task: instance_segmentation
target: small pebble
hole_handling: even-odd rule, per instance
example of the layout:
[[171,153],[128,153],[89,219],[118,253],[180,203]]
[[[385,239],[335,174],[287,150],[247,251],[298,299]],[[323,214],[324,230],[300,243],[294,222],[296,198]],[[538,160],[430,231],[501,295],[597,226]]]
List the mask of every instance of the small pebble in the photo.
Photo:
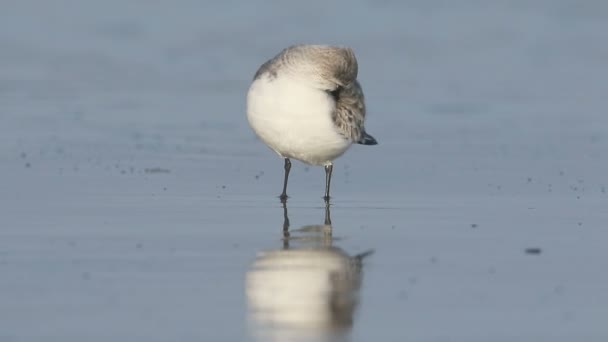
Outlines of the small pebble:
[[535,247],[529,247],[531,248],[526,248],[525,251],[526,254],[535,255],[541,254],[542,251],[541,248]]

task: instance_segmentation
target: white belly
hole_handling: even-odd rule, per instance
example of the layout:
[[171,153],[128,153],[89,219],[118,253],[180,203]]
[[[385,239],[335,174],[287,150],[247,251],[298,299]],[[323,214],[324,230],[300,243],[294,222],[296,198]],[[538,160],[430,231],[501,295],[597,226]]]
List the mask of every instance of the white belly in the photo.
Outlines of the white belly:
[[296,159],[309,164],[320,165],[329,164],[335,159],[344,153],[353,142],[339,134],[334,125],[331,116],[335,103],[327,93],[285,76],[270,79],[265,75],[253,82],[249,90],[247,98],[247,114],[250,125],[261,140],[282,157]]

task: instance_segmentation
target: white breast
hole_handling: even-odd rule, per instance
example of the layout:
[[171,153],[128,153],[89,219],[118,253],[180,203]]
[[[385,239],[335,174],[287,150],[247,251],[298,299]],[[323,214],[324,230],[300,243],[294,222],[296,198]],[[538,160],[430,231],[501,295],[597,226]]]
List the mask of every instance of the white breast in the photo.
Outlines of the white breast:
[[249,90],[247,98],[247,116],[251,126],[259,138],[282,157],[293,158],[310,164],[321,165],[328,164],[345,152],[352,142],[339,134],[334,125],[331,116],[335,103],[327,93],[299,80],[286,76],[271,77],[263,76],[254,81]]

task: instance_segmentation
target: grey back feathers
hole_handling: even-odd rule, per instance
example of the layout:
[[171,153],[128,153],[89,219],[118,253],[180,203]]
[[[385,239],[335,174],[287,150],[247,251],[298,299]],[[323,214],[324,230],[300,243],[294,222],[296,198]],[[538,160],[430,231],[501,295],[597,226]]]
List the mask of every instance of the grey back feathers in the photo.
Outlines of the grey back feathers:
[[344,87],[340,87],[330,93],[336,102],[336,106],[332,116],[333,121],[338,130],[341,134],[355,142],[360,142],[365,135],[364,125],[364,121],[366,113],[363,91],[358,81],[356,80]]
[[254,79],[267,75],[271,78],[276,77],[279,72],[288,73],[294,75],[304,75],[319,85],[322,90],[332,90],[339,86],[345,86],[355,80],[357,76],[358,68],[357,62],[353,50],[347,47],[339,47],[320,45],[295,45],[287,48],[282,51],[276,56],[262,65],[256,73]]

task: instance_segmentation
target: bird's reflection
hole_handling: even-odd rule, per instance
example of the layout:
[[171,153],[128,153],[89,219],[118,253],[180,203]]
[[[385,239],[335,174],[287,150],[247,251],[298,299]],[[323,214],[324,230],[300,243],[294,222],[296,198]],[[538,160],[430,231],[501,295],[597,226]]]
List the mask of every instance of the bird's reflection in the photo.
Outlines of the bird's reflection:
[[353,324],[353,317],[359,301],[358,294],[362,279],[362,261],[371,251],[351,256],[333,245],[332,229],[329,205],[325,209],[325,219],[323,224],[315,225],[307,225],[291,231],[286,202],[283,206],[284,218],[282,248],[259,253],[246,278],[246,291],[252,327],[257,337],[264,341],[347,341]]

